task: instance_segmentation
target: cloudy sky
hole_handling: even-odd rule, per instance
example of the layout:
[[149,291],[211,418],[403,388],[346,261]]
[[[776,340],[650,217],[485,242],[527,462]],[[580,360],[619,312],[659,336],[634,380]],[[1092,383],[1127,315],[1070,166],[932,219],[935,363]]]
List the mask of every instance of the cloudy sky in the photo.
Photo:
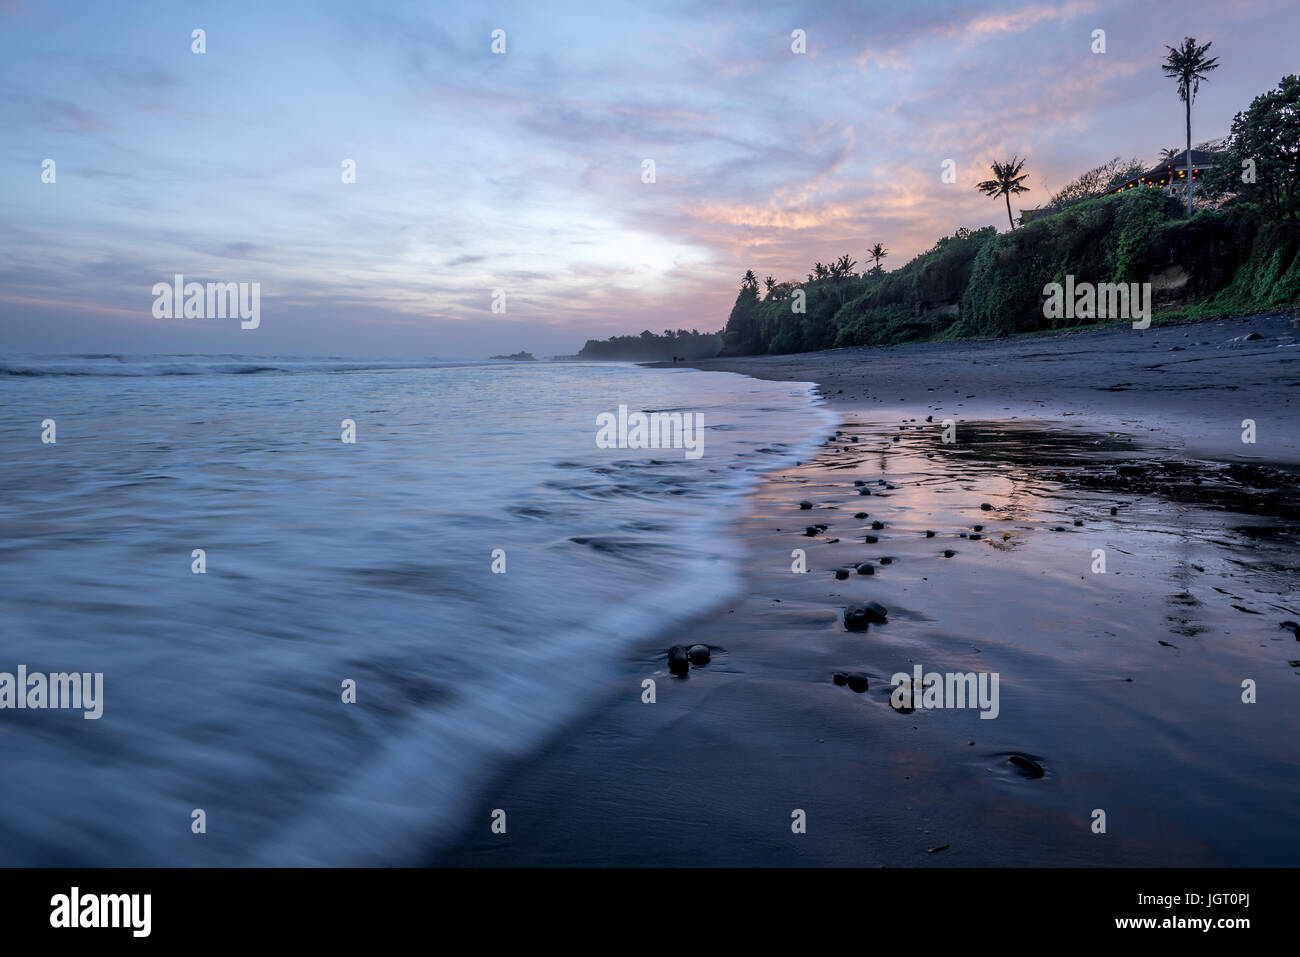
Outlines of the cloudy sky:
[[[0,351],[21,352],[316,354],[462,357],[525,349],[541,354],[575,352],[586,338],[668,328],[720,329],[743,271],[802,278],[813,264],[884,242],[893,268],[960,226],[1006,225],[1005,208],[973,190],[994,157],[1028,155],[1033,207],[1084,169],[1121,154],[1149,160],[1184,139],[1182,106],[1159,68],[1164,48],[1188,34],[1213,43],[1223,65],[1201,89],[1193,114],[1194,141],[1224,134],[1234,113],[1295,68],[1296,0],[1113,2],[1106,0],[864,3],[600,2],[140,2],[0,0]],[[154,319],[152,287],[179,272],[189,280],[261,282],[261,328],[246,331],[233,321]],[[956,162],[957,184],[940,182],[943,160]],[[794,29],[806,31],[807,53],[791,52]],[[192,30],[206,31],[206,53],[192,53]],[[505,290],[505,314],[492,313],[493,289]],[[1092,53],[1095,29],[1106,30],[1106,53]],[[42,183],[43,160],[55,160],[56,182]],[[355,160],[356,183],[342,182],[344,160]],[[496,29],[505,30],[505,55],[491,52]],[[655,183],[642,182],[645,159],[655,162]]]

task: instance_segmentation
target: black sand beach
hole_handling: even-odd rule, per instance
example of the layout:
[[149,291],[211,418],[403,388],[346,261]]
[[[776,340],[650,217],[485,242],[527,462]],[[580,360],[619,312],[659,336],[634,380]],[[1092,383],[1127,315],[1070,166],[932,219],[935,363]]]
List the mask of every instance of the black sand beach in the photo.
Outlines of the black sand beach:
[[[628,658],[600,707],[553,739],[541,755],[507,768],[478,799],[476,836],[434,858],[442,865],[1283,865],[1300,853],[1300,775],[1293,746],[1300,724],[1297,634],[1281,623],[1300,619],[1295,553],[1300,526],[1293,493],[1300,455],[1300,430],[1294,422],[1296,324],[1276,316],[1135,331],[1126,328],[1050,336],[713,361],[698,367],[818,383],[843,423],[813,461],[771,475],[735,525],[749,556],[745,593],[695,623]],[[890,676],[918,665],[939,672],[998,672],[1001,684],[998,718],[982,720],[977,709],[896,711],[890,704]],[[666,669],[668,644],[711,645],[713,660],[678,679]],[[889,620],[862,633],[845,630],[843,609],[872,599],[887,607]],[[865,694],[832,682],[835,671],[866,675]],[[489,831],[494,809],[507,811],[507,834]],[[942,444],[940,422],[957,420],[956,442]],[[791,572],[793,549],[806,550],[807,574]],[[1240,442],[1245,417],[1256,420],[1257,443]],[[1257,686],[1258,704],[1242,703],[1242,681]],[[641,701],[645,678],[656,681],[656,703]],[[791,831],[794,811],[806,812],[806,834]],[[1106,573],[1094,573],[1096,549],[1105,551]],[[1106,814],[1106,833],[1093,833],[1098,809]]]

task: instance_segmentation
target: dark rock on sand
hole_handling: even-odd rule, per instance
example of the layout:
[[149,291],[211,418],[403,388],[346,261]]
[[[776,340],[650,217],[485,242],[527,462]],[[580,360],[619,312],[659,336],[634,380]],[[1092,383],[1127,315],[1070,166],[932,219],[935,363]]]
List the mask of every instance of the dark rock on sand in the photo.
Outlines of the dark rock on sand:
[[927,530],[924,537],[931,538],[935,537],[936,533],[932,530]]
[[861,520],[869,517],[869,513],[863,512],[855,513],[854,518],[858,520]]
[[866,630],[871,623],[884,623],[887,619],[887,610],[877,602],[871,602],[862,606],[854,606],[845,610],[844,617],[845,626],[850,630],[859,631]]
[[854,608],[845,609],[844,616],[844,624],[847,630],[854,631],[864,631],[868,630],[870,623],[862,609]]
[[879,559],[880,564],[885,565],[889,565],[893,563],[893,558],[886,556]]
[[882,530],[885,526],[883,522],[876,520],[871,523],[871,528],[875,530]]
[[1077,527],[1082,527],[1084,523],[1083,520],[1077,519],[1073,521],[1073,525]]
[[972,526],[974,531],[978,532],[982,532],[985,527],[981,524],[976,524]]
[[706,664],[710,661],[711,655],[710,649],[707,645],[701,644],[697,644],[690,647],[688,654],[691,662],[698,665]]
[[810,501],[804,500],[799,502],[799,508],[802,510],[808,510],[813,508],[813,503]]
[[690,656],[686,647],[681,645],[674,645],[668,651],[668,663],[670,671],[675,674],[683,674],[689,671]]
[[843,568],[837,568],[834,573],[836,580],[846,580],[849,576],[849,571]]
[[863,575],[873,575],[875,570],[873,565],[868,562],[858,564],[856,567],[858,574]]
[[869,496],[871,493],[868,488],[863,487],[859,489],[859,495],[864,496]]
[[846,675],[846,683],[851,690],[857,693],[864,693],[868,688],[868,681],[867,676],[860,673],[850,673]]
[[814,525],[810,525],[805,528],[804,534],[809,537],[813,537],[820,533],[820,529]]
[[1019,754],[1013,754],[1009,756],[1009,762],[1016,766],[1025,776],[1034,779],[1042,778],[1045,772],[1041,765],[1029,757]]
[[878,543],[879,539],[878,537],[873,535],[868,534],[864,536],[864,541],[869,544]]
[[860,479],[854,481],[854,487],[861,487],[866,485],[866,481]]
[[838,686],[844,686],[847,682],[848,677],[847,673],[837,672],[832,675],[833,683]]
[[945,549],[942,555],[946,558],[950,558],[955,555],[955,551],[950,549]]
[[995,507],[989,503],[981,503],[980,508],[985,511],[992,511]]

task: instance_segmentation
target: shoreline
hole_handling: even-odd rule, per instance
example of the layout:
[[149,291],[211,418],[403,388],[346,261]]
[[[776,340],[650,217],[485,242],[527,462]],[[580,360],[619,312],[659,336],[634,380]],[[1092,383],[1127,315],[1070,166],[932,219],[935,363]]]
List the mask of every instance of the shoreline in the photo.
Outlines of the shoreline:
[[[1190,454],[1300,464],[1300,431],[1290,425],[1294,396],[1284,388],[1300,386],[1295,360],[1300,358],[1300,320],[1280,313],[1131,330],[1128,326],[1032,334],[1002,339],[954,340],[780,355],[719,358],[704,361],[646,363],[648,367],[730,371],[762,379],[815,381],[829,406],[838,411],[890,412],[924,408],[926,413],[964,418],[997,418],[1014,401],[1035,402],[1038,414],[1056,419],[1081,416],[1093,426],[1135,426],[1172,435]],[[1256,420],[1258,437],[1254,447],[1242,444],[1240,422],[1247,417]],[[1252,332],[1262,337],[1254,342],[1231,342]]]
[[[585,717],[553,736],[541,751],[508,765],[473,802],[472,836],[430,855],[436,865],[1098,866],[1293,865],[1300,854],[1300,811],[1300,779],[1283,755],[1300,724],[1292,667],[1297,648],[1277,620],[1297,615],[1296,573],[1278,571],[1296,540],[1295,514],[1277,515],[1288,472],[1272,476],[1278,488],[1245,489],[1238,467],[1299,462],[1286,366],[1295,327],[1287,317],[1256,318],[1190,326],[709,361],[688,367],[818,383],[843,432],[806,463],[769,472],[731,528],[746,554],[743,592],[714,612],[620,657],[618,678],[599,690]],[[918,665],[942,671],[991,671],[1001,674],[1001,715],[985,721],[974,710],[897,712],[889,704],[890,676]],[[710,644],[714,658],[682,680],[668,674],[664,649],[679,644]],[[857,636],[842,625],[844,607],[876,599],[890,610],[888,622]],[[1242,673],[1258,680],[1274,703],[1254,713],[1235,700]],[[830,681],[833,671],[861,672],[870,686],[864,695]],[[943,416],[957,420],[958,446],[945,451],[935,433]],[[978,386],[995,364],[1005,396],[982,396]],[[1112,557],[1108,576],[1086,574],[1097,546]],[[876,574],[834,579],[835,568],[871,561]],[[1260,441],[1241,450],[1239,422],[1255,417]],[[1027,756],[1044,771],[1037,779],[1020,774],[1010,755]],[[508,812],[507,835],[488,831],[494,809]],[[1104,837],[1089,827],[1098,807],[1112,817]],[[794,548],[806,550],[808,574],[790,572]],[[644,679],[656,682],[655,704],[641,702]],[[806,834],[790,830],[795,810],[807,813]],[[1226,341],[1256,329],[1264,339],[1228,346]],[[802,533],[814,517],[830,528],[812,537]],[[1205,400],[1181,417],[1189,394]]]

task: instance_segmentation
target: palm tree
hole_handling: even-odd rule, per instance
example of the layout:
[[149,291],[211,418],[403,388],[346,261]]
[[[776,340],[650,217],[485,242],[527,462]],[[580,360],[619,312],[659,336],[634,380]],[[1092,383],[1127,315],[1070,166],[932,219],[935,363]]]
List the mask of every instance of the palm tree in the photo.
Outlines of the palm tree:
[[1191,139],[1190,111],[1201,80],[1208,80],[1207,74],[1219,66],[1218,57],[1207,57],[1207,52],[1213,42],[1198,46],[1194,38],[1186,37],[1181,48],[1167,47],[1168,54],[1162,68],[1166,76],[1177,80],[1179,97],[1186,105],[1187,185],[1187,213],[1190,218],[1192,211],[1192,186]]
[[1015,227],[1009,200],[1010,195],[1029,191],[1028,187],[1023,186],[1023,182],[1029,174],[1021,172],[1026,161],[1013,156],[1011,160],[1006,162],[993,162],[991,168],[995,178],[977,184],[976,188],[991,198],[1005,196],[1009,221],[1012,231]]
[[836,261],[835,265],[841,278],[850,278],[853,274],[853,270],[857,263],[856,261],[852,260],[849,254],[844,254]]
[[827,278],[830,274],[829,268],[820,262],[814,263],[814,276],[819,280]]
[[741,285],[742,289],[750,289],[757,291],[759,281],[752,269],[746,271],[742,279]]
[[763,280],[764,281],[769,298],[776,283],[776,279],[770,275]]
[[888,255],[888,251],[881,243],[877,243],[868,251],[868,256],[875,261],[875,270],[880,272],[880,261]]

